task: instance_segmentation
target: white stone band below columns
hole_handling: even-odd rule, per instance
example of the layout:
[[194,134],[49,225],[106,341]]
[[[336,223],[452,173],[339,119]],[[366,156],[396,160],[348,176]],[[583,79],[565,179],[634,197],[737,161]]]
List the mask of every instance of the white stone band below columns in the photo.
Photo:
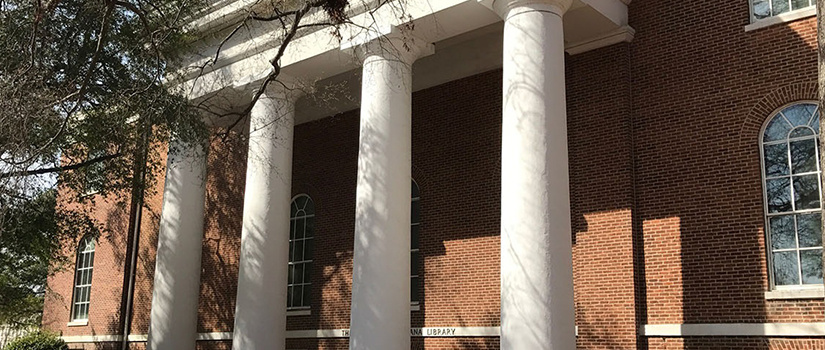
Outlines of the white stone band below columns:
[[151,350],[194,350],[197,331],[197,322],[204,220],[205,180],[206,170],[206,153],[202,145],[185,144],[177,141],[173,138],[170,142],[158,241],[147,348]]
[[286,322],[288,250],[289,244],[289,221],[291,190],[295,95],[275,91],[281,87],[269,87],[256,103],[250,113],[250,129],[244,204],[239,274],[233,340],[233,350],[282,350],[285,346]]
[[[410,250],[411,106],[411,64],[422,52],[419,46],[405,44],[396,32],[389,35],[365,44],[366,53],[363,67],[360,133],[356,198],[356,208],[350,343],[350,349],[367,350],[410,349]],[[412,47],[415,52],[406,52],[404,47]]]
[[503,50],[503,88],[501,238],[501,348],[508,350],[534,349],[571,350],[576,348],[573,292],[571,231],[568,166],[562,14],[570,5],[568,1],[509,1],[507,10],[500,12],[505,18]]

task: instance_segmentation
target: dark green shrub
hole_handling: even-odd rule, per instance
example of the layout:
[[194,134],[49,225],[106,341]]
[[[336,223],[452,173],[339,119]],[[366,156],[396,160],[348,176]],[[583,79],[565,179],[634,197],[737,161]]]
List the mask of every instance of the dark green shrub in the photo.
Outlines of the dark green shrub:
[[3,350],[68,350],[68,347],[64,341],[59,338],[56,334],[42,331],[36,331],[20,338],[16,339],[8,344]]

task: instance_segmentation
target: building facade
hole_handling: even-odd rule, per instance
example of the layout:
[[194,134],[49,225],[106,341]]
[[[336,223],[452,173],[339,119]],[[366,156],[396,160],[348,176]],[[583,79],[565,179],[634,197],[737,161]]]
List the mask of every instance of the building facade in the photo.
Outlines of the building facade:
[[[203,150],[171,140],[166,176],[146,202],[137,254],[129,254],[128,213],[101,197],[94,210],[114,234],[94,239],[80,237],[65,249],[78,258],[76,268],[50,277],[43,323],[77,348],[196,349],[361,349],[825,349],[818,141],[816,20],[812,1],[754,0],[693,2],[666,0],[445,1],[408,4],[400,17],[391,6],[371,16],[354,11],[370,30],[347,32],[337,41],[324,31],[303,33],[283,57],[283,85],[267,89],[251,111],[248,126],[233,131],[242,137],[214,140]],[[229,45],[214,68],[183,83],[196,101],[229,111],[245,104],[264,75],[273,49],[257,39],[272,29],[262,24]],[[204,52],[214,49],[248,4],[238,1],[216,7],[202,17]],[[127,284],[130,256],[135,256],[135,288]],[[126,299],[133,301],[128,332],[124,332]]]

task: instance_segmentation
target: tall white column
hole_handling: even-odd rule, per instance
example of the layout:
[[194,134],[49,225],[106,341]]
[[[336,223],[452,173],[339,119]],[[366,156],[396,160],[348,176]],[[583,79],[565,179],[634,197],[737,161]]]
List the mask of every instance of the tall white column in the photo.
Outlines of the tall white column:
[[363,65],[359,150],[357,179],[352,301],[350,331],[350,349],[368,350],[410,349],[410,238],[411,118],[411,65],[420,55],[432,52],[432,45],[425,45],[420,41],[413,43],[404,40],[396,28],[383,36],[360,44],[359,49],[364,58]]
[[206,173],[206,152],[201,144],[186,144],[174,138],[170,141],[156,258],[156,262],[147,348],[151,350],[195,350],[201,265],[201,258],[204,222],[205,177]]
[[498,0],[492,5],[505,20],[503,50],[503,88],[501,238],[501,349],[525,349],[572,350],[576,347],[573,291],[571,225],[570,210],[564,64],[564,42],[562,17],[572,0]]
[[286,92],[280,84],[270,87],[253,106],[250,115],[250,130],[244,203],[239,274],[233,338],[233,350],[281,350],[285,348],[288,252],[293,148],[294,108],[297,94]]

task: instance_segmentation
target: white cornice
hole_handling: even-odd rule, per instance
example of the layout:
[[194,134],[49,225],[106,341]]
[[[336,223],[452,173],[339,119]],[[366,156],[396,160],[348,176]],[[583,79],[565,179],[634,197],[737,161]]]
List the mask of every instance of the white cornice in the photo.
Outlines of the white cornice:
[[627,25],[620,27],[613,31],[601,36],[580,42],[567,44],[565,49],[569,54],[574,55],[585,52],[590,51],[622,42],[631,42],[635,35],[635,30],[631,27]]

